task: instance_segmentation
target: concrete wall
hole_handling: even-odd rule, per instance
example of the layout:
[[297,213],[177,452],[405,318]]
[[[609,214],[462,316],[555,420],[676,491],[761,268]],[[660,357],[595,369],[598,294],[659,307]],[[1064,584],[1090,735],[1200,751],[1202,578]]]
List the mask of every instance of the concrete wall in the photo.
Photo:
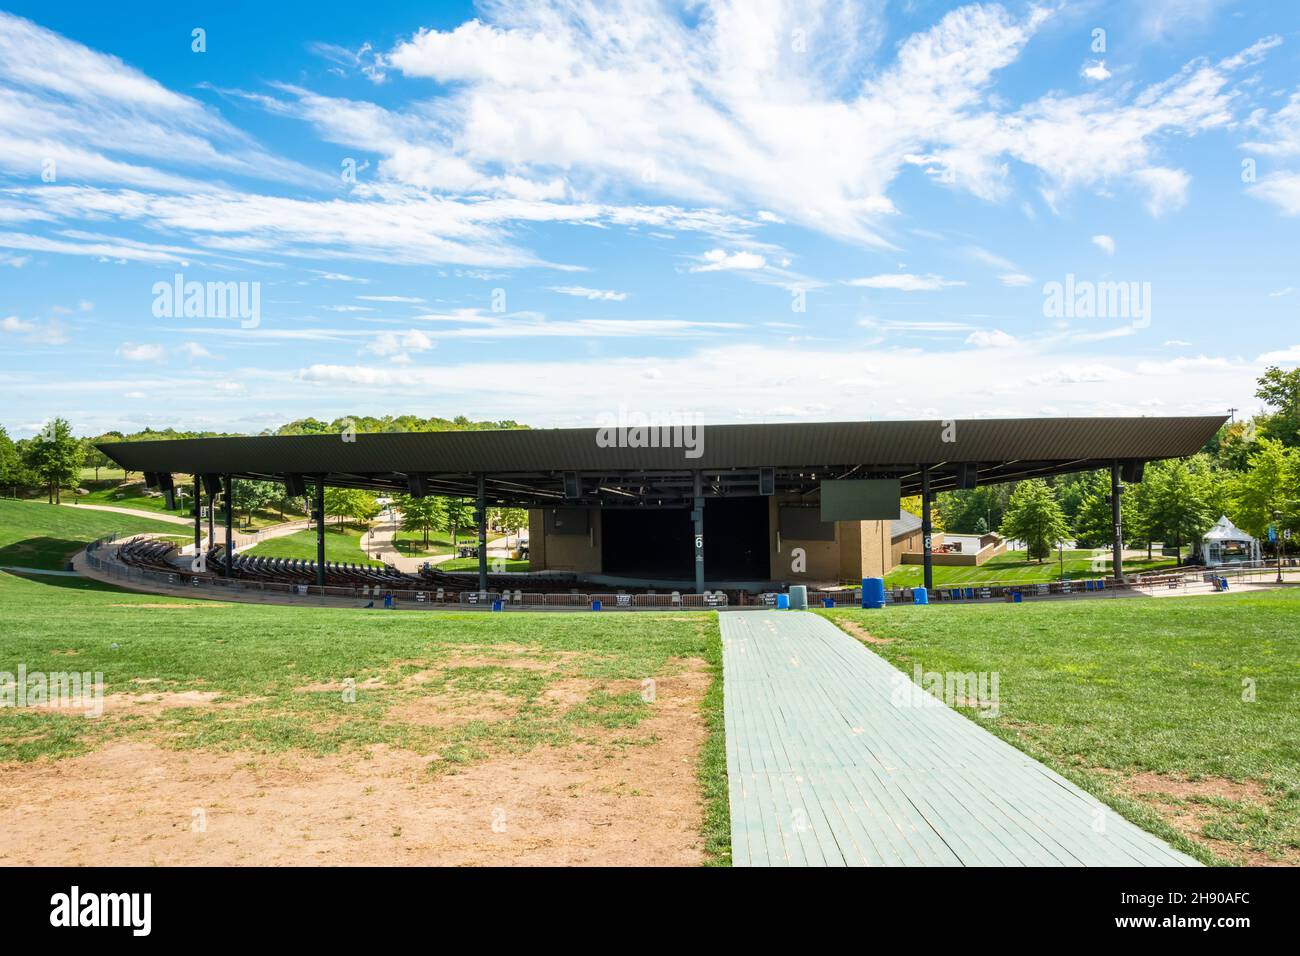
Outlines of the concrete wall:
[[529,509],[530,569],[595,573],[601,573],[602,516],[599,509],[589,509],[589,533],[585,535],[549,535],[545,534],[544,509]]

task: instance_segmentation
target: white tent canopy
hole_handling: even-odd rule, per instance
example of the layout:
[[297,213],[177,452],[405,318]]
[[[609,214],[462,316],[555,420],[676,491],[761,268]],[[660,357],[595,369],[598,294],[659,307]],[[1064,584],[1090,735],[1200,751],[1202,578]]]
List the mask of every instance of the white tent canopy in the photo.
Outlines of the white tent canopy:
[[1203,550],[1206,564],[1210,566],[1244,562],[1258,562],[1260,558],[1259,542],[1253,537],[1235,526],[1225,514],[1215,524],[1203,537],[1204,545]]

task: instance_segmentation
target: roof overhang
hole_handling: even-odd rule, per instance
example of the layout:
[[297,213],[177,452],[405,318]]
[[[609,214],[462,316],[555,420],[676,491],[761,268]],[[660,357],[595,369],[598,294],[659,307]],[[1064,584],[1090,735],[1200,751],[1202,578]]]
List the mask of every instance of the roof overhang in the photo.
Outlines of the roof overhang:
[[[213,438],[101,443],[98,447],[126,470],[157,473],[229,474],[237,478],[283,481],[286,475],[303,475],[327,485],[404,492],[412,476],[423,479],[429,494],[473,497],[482,474],[490,504],[509,506],[560,506],[584,503],[611,507],[679,506],[691,500],[696,472],[701,473],[705,497],[757,495],[761,469],[772,469],[776,492],[814,493],[821,480],[845,478],[897,478],[905,495],[919,493],[922,468],[929,467],[932,490],[955,489],[964,470],[983,484],[1097,469],[1119,462],[1142,462],[1193,455],[1219,430],[1225,417],[992,419],[697,426],[691,448],[672,444],[673,433],[658,432],[658,447],[640,447],[650,434],[599,429],[512,430]],[[565,498],[565,474],[578,483],[579,497]]]

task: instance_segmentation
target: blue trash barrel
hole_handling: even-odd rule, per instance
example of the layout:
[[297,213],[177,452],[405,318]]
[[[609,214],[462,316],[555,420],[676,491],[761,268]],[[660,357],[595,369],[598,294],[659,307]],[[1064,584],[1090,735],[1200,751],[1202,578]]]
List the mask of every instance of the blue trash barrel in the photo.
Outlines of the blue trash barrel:
[[776,596],[776,605],[777,609],[788,609],[790,605],[789,596],[783,593],[778,593]]
[[791,609],[798,609],[802,610],[807,608],[807,585],[791,585],[789,588],[789,605]]
[[867,609],[876,609],[883,608],[885,601],[885,587],[883,578],[863,578],[862,583],[862,608]]
[[913,588],[913,602],[917,605],[928,605],[928,594],[927,589],[923,586]]
[[591,611],[600,611],[602,608],[602,604],[600,600],[593,600],[591,603]]
[[1229,589],[1229,583],[1227,577],[1220,577],[1220,589],[1225,591]]
[[493,600],[491,610],[494,611],[503,611],[503,600]]
[[1022,593],[1018,590],[1013,592],[1013,598],[1012,596],[1013,603],[1022,603]]
[[824,598],[822,603],[824,608],[835,608],[835,602],[834,598]]

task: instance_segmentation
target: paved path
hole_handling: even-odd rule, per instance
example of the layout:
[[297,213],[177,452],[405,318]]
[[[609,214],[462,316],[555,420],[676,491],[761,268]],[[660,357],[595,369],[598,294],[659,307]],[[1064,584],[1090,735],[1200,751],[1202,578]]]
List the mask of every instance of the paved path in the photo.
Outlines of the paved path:
[[1130,823],[1063,778],[923,692],[906,676],[819,615],[792,611],[735,611],[719,613],[724,651],[725,718],[734,864],[739,865],[1196,865],[1195,861]]
[[75,577],[81,577],[80,573],[76,571],[57,570],[36,568],[17,566],[0,566],[0,571],[29,575],[41,575]]

